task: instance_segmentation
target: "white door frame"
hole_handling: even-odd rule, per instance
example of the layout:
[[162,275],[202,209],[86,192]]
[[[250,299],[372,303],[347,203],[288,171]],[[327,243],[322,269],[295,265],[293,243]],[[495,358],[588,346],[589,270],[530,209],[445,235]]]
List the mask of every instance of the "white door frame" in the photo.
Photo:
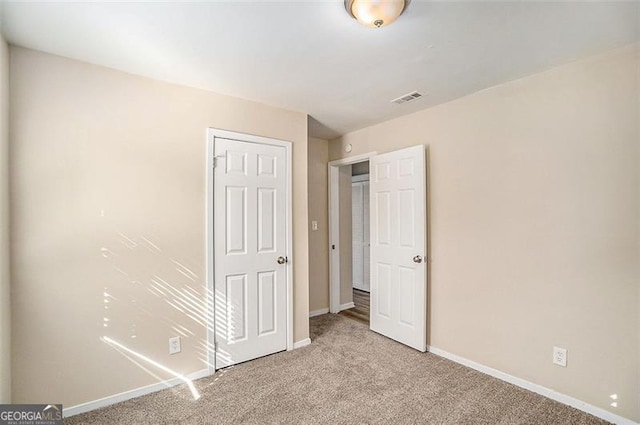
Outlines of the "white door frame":
[[[340,252],[339,193],[339,169],[341,166],[350,165],[361,162],[368,161],[373,157],[377,155],[376,151],[328,162],[329,210],[329,271],[330,283],[329,287],[330,297],[330,304],[329,309],[331,313],[336,313],[340,312]],[[333,245],[336,249],[331,249]]]
[[285,264],[286,282],[287,289],[286,294],[287,313],[286,319],[287,351],[294,349],[293,336],[293,293],[292,272],[293,268],[292,213],[292,146],[291,142],[270,138],[212,128],[207,128],[206,167],[206,233],[205,247],[206,251],[206,293],[207,352],[209,374],[215,373],[216,348],[215,341],[214,268],[214,192],[214,144],[215,138],[221,138],[259,144],[284,147],[286,156],[286,187],[287,191],[286,198],[286,255],[289,261]]

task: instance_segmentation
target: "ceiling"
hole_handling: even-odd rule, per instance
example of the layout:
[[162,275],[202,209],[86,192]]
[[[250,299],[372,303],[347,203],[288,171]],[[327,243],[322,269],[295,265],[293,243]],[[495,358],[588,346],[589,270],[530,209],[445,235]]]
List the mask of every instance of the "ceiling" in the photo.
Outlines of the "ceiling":
[[[386,120],[445,102],[509,80],[532,74],[566,62],[637,41],[640,27],[640,3],[634,2],[450,2],[428,2],[414,0],[403,15],[391,26],[379,29],[366,28],[348,16],[341,1],[236,1],[207,2],[2,2],[2,30],[9,43],[105,66],[132,73],[252,100],[310,114],[310,135],[327,139]],[[424,95],[417,100],[399,105],[390,101],[415,89]]]

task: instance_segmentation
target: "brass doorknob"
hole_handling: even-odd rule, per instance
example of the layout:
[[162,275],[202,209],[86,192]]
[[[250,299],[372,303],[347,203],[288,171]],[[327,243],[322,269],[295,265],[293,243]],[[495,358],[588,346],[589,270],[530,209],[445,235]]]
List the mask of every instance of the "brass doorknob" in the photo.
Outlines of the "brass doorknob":
[[417,255],[413,257],[413,262],[417,263],[421,263],[422,261],[422,257],[419,255]]

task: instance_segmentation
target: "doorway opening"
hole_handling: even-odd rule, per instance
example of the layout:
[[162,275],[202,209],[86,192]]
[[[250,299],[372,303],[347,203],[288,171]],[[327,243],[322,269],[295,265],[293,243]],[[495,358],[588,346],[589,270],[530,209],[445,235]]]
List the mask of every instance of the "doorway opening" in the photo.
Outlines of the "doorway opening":
[[[354,278],[354,241],[352,229],[346,228],[355,221],[352,200],[347,198],[355,192],[353,165],[368,161],[371,171],[369,184],[370,214],[369,220],[370,236],[369,247],[370,293],[369,329],[423,352],[426,348],[427,309],[426,178],[425,145],[416,145],[378,155],[372,153],[330,162],[329,167],[330,289],[330,312],[335,313],[355,309],[353,288]],[[362,236],[360,242],[367,240]]]
[[368,325],[370,321],[370,251],[369,230],[370,226],[369,215],[369,157],[374,156],[375,152],[329,163],[330,197],[330,311],[355,319]]
[[369,234],[370,230],[369,221],[369,160],[344,167],[351,167],[351,236],[352,240],[351,261],[351,281],[341,281],[341,285],[351,286],[353,307],[343,310],[342,314],[368,324],[370,320],[370,241]]

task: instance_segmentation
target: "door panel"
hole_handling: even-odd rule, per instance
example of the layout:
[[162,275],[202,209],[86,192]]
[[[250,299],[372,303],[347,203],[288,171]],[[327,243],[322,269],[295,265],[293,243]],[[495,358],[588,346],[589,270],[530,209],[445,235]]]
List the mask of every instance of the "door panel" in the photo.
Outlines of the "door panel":
[[258,209],[257,213],[258,227],[258,253],[275,252],[275,229],[276,225],[275,220],[277,213],[275,210],[276,202],[276,190],[272,188],[258,188]]
[[377,305],[376,314],[386,319],[391,319],[392,314],[391,309],[392,296],[391,291],[391,266],[378,261],[377,266],[377,282],[378,282],[374,304]]
[[376,171],[376,173],[375,173],[377,181],[381,181],[388,180],[390,176],[390,163],[381,161],[373,166]]
[[237,275],[233,276],[227,276],[226,281],[226,309],[227,333],[229,342],[238,342],[246,339],[247,310],[246,306],[247,302],[246,298],[247,290],[247,275]]
[[391,193],[382,191],[374,194],[376,207],[375,209],[377,213],[376,218],[374,222],[377,226],[374,232],[377,236],[376,243],[379,245],[390,246],[391,242],[391,207],[390,209],[391,201]]
[[226,215],[226,250],[227,254],[246,254],[246,248],[246,187],[226,187],[226,204],[227,208]]
[[398,270],[398,282],[399,288],[398,293],[399,303],[401,307],[399,313],[399,322],[404,325],[413,327],[414,325],[415,316],[413,300],[416,295],[415,292],[416,281],[415,272],[413,268],[399,267]]
[[370,247],[371,267],[371,329],[375,331],[421,351],[426,351],[426,191],[424,146],[420,145],[376,156],[371,159],[371,165],[374,172],[370,178],[371,218]]
[[415,211],[415,205],[414,192],[413,188],[408,190],[402,190],[398,191],[398,217],[404,217],[398,222],[399,232],[398,236],[399,240],[398,242],[401,247],[410,248],[415,248],[415,219],[414,215]]
[[214,172],[214,290],[216,345],[216,368],[224,367],[286,349],[286,264],[277,264],[278,256],[286,257],[286,163],[285,147],[245,142],[220,138],[214,138],[214,150],[217,162]]
[[261,336],[275,331],[276,293],[276,289],[275,274],[272,272],[262,272],[258,274],[259,303],[258,304],[259,309],[258,320],[258,334]]

